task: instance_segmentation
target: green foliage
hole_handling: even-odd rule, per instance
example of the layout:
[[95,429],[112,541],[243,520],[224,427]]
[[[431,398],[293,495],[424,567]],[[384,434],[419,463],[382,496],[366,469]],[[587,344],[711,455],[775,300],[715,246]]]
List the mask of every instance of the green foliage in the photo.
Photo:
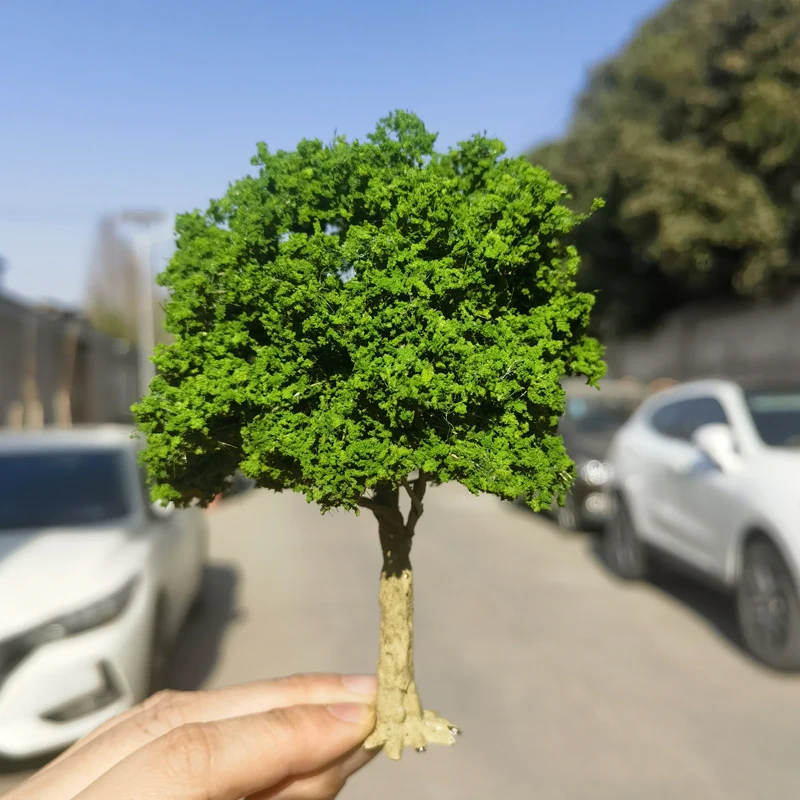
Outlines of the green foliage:
[[607,207],[579,231],[577,242],[585,259],[579,285],[599,289],[597,315],[618,328],[637,327],[683,302],[736,295],[767,298],[799,280],[800,237],[800,0],[675,0],[641,29],[622,54],[595,69],[566,138],[533,152],[530,159],[548,167],[574,194],[577,208],[585,207],[598,193],[606,199]]
[[564,189],[524,158],[502,159],[503,144],[479,135],[443,156],[433,152],[435,138],[412,113],[397,112],[381,122],[365,142],[301,140],[295,151],[272,153],[261,143],[253,163],[259,171],[232,184],[221,201],[177,219],[177,251],[159,281],[170,290],[166,324],[175,341],[156,350],[157,377],[134,411],[148,444],[143,456],[159,499],[209,502],[237,467],[264,488],[299,491],[324,508],[356,509],[359,498],[379,482],[397,484],[418,469],[437,482],[458,481],[470,490],[546,505],[567,486],[573,469],[555,429],[563,407],[562,376],[579,373],[596,382],[604,370],[600,345],[584,335],[594,297],[576,292],[573,278],[579,262],[575,249],[561,244],[580,218],[563,204]]

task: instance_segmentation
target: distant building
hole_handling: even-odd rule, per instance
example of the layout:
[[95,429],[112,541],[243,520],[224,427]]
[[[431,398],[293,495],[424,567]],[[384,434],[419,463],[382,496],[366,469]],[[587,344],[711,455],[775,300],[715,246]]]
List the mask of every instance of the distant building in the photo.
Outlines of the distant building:
[[137,398],[136,349],[96,332],[81,315],[72,311],[28,304],[5,294],[0,294],[0,426],[19,425],[21,416],[40,420],[43,425],[56,424],[64,419],[64,399],[68,391],[68,413],[73,424],[131,421],[130,406]]

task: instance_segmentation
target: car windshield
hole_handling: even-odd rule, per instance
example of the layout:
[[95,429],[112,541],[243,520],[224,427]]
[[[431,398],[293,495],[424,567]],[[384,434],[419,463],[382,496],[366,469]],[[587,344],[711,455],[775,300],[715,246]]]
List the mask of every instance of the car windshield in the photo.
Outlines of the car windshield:
[[626,422],[638,405],[636,401],[628,398],[567,398],[566,414],[573,424],[577,432],[584,434],[602,434],[613,433]]
[[745,394],[746,402],[756,429],[763,442],[769,446],[782,447],[800,447],[800,391],[747,391]]
[[0,504],[0,530],[89,525],[109,522],[123,517],[130,512],[130,501],[125,488],[122,451],[107,449],[76,449],[65,450],[0,453],[0,484],[3,500]]

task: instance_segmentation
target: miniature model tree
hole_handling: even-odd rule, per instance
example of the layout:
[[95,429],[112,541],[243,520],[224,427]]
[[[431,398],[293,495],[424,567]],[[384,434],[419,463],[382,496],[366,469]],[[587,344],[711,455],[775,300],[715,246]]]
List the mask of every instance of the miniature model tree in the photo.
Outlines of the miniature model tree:
[[[376,518],[383,559],[379,593],[381,613],[377,726],[367,743],[398,759],[404,746],[423,749],[428,742],[453,743],[456,727],[433,712],[424,710],[415,684],[412,653],[413,606],[410,549],[428,485],[456,480],[473,493],[490,493],[506,499],[524,497],[533,508],[546,507],[569,486],[573,468],[555,428],[563,408],[562,376],[579,373],[594,381],[603,374],[600,345],[584,335],[593,298],[575,291],[576,251],[562,242],[580,218],[562,204],[564,189],[523,158],[504,159],[501,142],[477,136],[445,155],[434,153],[435,138],[413,114],[398,112],[381,121],[365,142],[303,140],[295,151],[271,153],[262,143],[253,162],[259,173],[232,183],[223,199],[177,219],[177,251],[159,281],[170,290],[166,324],[175,341],[156,350],[158,375],[134,413],[148,441],[144,456],[157,500],[208,505],[238,468],[265,489],[299,491],[322,509],[369,510]],[[412,500],[405,520],[398,501],[402,489]]]

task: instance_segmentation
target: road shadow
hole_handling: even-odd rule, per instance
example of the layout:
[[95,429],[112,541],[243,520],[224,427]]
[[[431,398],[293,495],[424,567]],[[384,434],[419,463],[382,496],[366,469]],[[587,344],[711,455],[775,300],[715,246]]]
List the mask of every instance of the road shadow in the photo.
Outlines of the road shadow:
[[176,644],[171,663],[170,678],[170,688],[189,691],[201,688],[209,678],[219,659],[226,630],[233,623],[240,620],[243,616],[237,605],[237,591],[240,577],[238,568],[225,564],[214,564],[206,567],[201,597],[198,607],[187,620]]
[[731,595],[715,589],[663,566],[654,575],[649,584],[679,603],[700,618],[726,642],[749,659],[753,658],[746,650],[739,631],[734,601]]
[[[731,594],[714,587],[693,576],[687,574],[675,565],[659,560],[653,564],[647,584],[698,617],[727,644],[752,661],[752,655],[747,651],[741,638],[737,621],[734,599]],[[591,535],[589,546],[592,556],[604,571],[611,574],[603,556],[601,546],[602,534]]]

